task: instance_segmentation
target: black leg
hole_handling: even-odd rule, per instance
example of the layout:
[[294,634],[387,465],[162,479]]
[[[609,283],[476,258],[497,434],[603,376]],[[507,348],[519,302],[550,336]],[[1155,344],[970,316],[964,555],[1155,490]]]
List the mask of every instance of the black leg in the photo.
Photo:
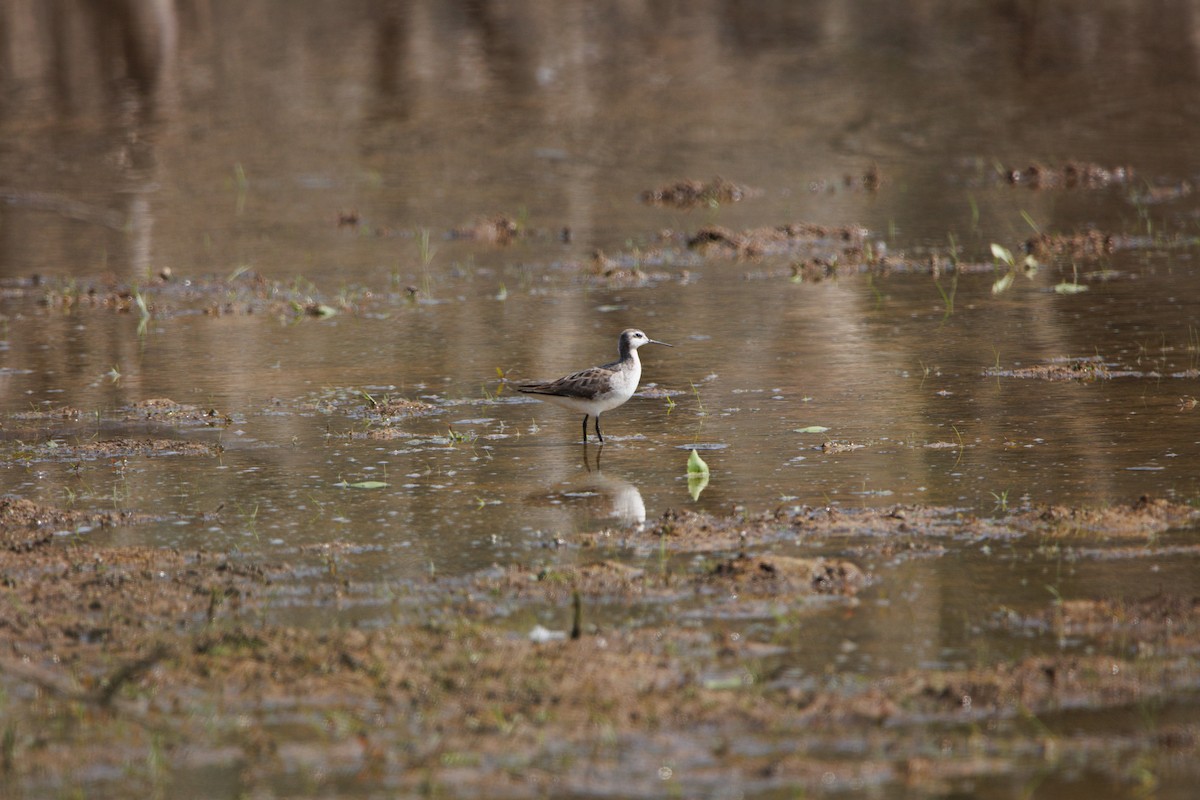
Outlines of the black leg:
[[585,445],[587,442],[587,427],[588,415],[585,415],[583,419],[582,427],[583,437],[583,441]]
[[600,426],[600,416],[597,414],[594,418],[595,426],[595,430],[600,442],[603,443],[604,439],[601,433]]

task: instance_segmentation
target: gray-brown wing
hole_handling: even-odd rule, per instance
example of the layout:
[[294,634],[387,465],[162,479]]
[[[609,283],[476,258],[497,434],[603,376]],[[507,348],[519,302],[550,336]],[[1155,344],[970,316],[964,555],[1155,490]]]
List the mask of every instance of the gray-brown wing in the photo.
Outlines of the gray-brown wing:
[[538,394],[585,398],[590,398],[602,393],[607,387],[613,371],[604,367],[591,367],[547,383],[523,384],[517,388],[523,393]]

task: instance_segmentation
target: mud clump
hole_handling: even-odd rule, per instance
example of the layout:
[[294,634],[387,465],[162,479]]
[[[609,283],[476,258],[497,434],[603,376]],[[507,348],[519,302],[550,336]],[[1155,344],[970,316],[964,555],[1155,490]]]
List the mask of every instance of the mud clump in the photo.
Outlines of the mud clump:
[[1129,183],[1133,175],[1132,170],[1126,167],[1107,168],[1095,163],[1068,161],[1061,165],[1055,166],[1033,163],[1023,168],[1004,170],[1004,176],[1011,185],[1036,189],[1066,188],[1097,189]]
[[839,273],[839,264],[818,256],[795,262],[791,265],[791,276],[794,281],[814,283],[819,282],[836,277]]
[[852,452],[856,450],[866,448],[864,444],[852,442],[841,442],[833,440],[829,440],[824,442],[820,445],[813,448],[827,454],[834,454]]
[[763,595],[793,594],[799,592],[851,595],[857,593],[867,582],[866,574],[856,565],[848,561],[833,561],[772,555],[752,556],[741,555],[718,562],[703,579],[704,583],[732,582],[740,593]]
[[1025,244],[1026,252],[1041,261],[1050,261],[1056,259],[1065,259],[1089,261],[1098,260],[1114,252],[1117,246],[1116,237],[1094,229],[1090,229],[1079,233],[1067,235],[1040,234],[1028,240]]
[[867,191],[872,192],[878,191],[884,182],[882,171],[877,164],[873,164],[867,168],[861,176],[856,180],[851,176],[847,176],[845,181],[848,186],[860,186]]
[[517,221],[504,214],[498,214],[478,219],[468,225],[454,229],[451,233],[452,237],[458,239],[468,239],[503,246],[510,244],[522,234],[522,228]]
[[1053,381],[1085,381],[1106,380],[1114,377],[1112,372],[1100,359],[1090,358],[1071,359],[1060,362],[1012,369],[1001,369],[989,368],[984,374],[993,377],[1007,377]]
[[426,414],[436,410],[435,406],[421,401],[398,397],[387,396],[377,401],[371,398],[368,403],[368,411],[384,419],[392,419],[412,417]]
[[878,164],[871,164],[861,174],[845,173],[840,182],[828,179],[819,179],[810,181],[807,186],[809,193],[833,193],[842,189],[852,191],[864,191],[872,193],[877,192],[886,182],[882,171]]
[[65,279],[35,277],[6,285],[4,291],[8,298],[30,298],[43,308],[81,310],[106,310],[120,314],[135,314],[146,320],[163,320],[186,314],[202,314],[206,316],[249,315],[264,313],[292,317],[309,313],[306,309],[353,310],[360,304],[374,299],[371,292],[349,296],[340,296],[334,301],[324,301],[310,288],[304,290],[268,279],[252,270],[240,271],[226,278],[176,276],[166,267],[153,280],[133,287],[109,275],[85,286]]
[[363,431],[351,431],[350,438],[386,441],[412,437],[412,433],[397,427],[393,423],[402,420],[427,415],[438,410],[436,406],[421,401],[398,397],[386,396],[378,400],[368,395],[365,407],[357,413],[372,419],[370,427]]
[[777,226],[757,228],[738,232],[717,225],[705,225],[687,240],[688,248],[707,252],[713,249],[740,258],[757,258],[765,255],[791,252],[802,247],[820,246],[836,251],[839,261],[851,264],[864,263],[866,230],[858,226],[831,227],[800,222]]
[[668,206],[683,209],[690,209],[702,206],[708,207],[739,202],[746,198],[761,195],[760,191],[717,177],[707,183],[695,180],[681,180],[655,189],[643,191],[640,197],[642,202],[651,205]]
[[397,439],[405,439],[412,438],[414,434],[389,425],[381,427],[372,427],[365,431],[352,431],[350,435],[352,439],[364,439],[384,441],[389,441]]
[[11,419],[26,421],[75,421],[81,419],[86,413],[80,409],[69,406],[60,406],[60,407],[13,412],[8,415]]
[[636,255],[622,253],[612,258],[600,250],[594,251],[585,269],[586,273],[609,287],[636,287],[651,286],[669,280],[675,276],[664,270],[654,270],[646,268],[648,264],[663,263],[667,260],[663,252],[656,249],[640,250]]
[[77,460],[116,459],[143,456],[153,457],[178,455],[189,456],[215,456],[223,452],[223,447],[218,444],[159,438],[117,438],[105,440],[90,440],[75,442],[52,439],[29,448],[23,446],[11,452],[9,457],[26,460]]
[[1008,521],[1015,527],[1052,533],[1089,532],[1099,534],[1122,536],[1151,536],[1175,527],[1180,527],[1200,519],[1200,510],[1187,505],[1144,496],[1130,505],[1115,505],[1096,509],[1056,506],[1045,506],[1012,516]]
[[39,504],[23,498],[1,497],[0,502],[0,547],[13,552],[27,552],[50,543],[56,531],[78,529],[84,527],[111,527],[134,524],[150,520],[149,516],[123,511],[87,512],[60,509]]
[[178,403],[168,398],[152,398],[135,403],[125,411],[131,416],[140,419],[171,422],[189,422],[207,425],[232,425],[232,419],[213,408],[203,408],[195,405]]

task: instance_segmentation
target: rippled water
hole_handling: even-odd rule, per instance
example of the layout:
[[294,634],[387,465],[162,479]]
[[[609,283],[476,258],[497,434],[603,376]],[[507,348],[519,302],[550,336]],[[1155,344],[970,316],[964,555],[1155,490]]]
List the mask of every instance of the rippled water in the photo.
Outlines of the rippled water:
[[[846,278],[817,284],[745,278],[746,264],[705,263],[688,284],[633,289],[562,286],[551,292],[459,299],[450,280],[442,304],[413,306],[384,300],[377,315],[340,314],[328,320],[189,316],[152,320],[144,337],[135,335],[136,319],[97,312],[64,315],[35,308],[10,318],[8,363],[30,365],[5,376],[10,411],[69,404],[100,416],[74,425],[74,437],[122,430],[117,411],[139,400],[164,396],[231,415],[229,427],[160,426],[159,434],[222,444],[221,458],[131,458],[125,464],[9,463],[6,490],[61,504],[67,492],[168,513],[158,538],[226,546],[253,520],[256,547],[340,538],[386,544],[415,569],[427,559],[456,570],[510,557],[542,535],[694,506],[722,513],[736,505],[930,503],[984,512],[1036,503],[1097,504],[1149,493],[1187,502],[1197,494],[1197,444],[1193,415],[1179,405],[1194,384],[1190,326],[1197,309],[1177,283],[1186,266],[1165,276],[1134,271],[1072,298],[1050,293],[1040,278],[993,298],[991,275],[961,276],[949,318],[929,277]],[[608,445],[581,447],[578,416],[505,391],[497,377],[549,377],[615,357],[615,330],[637,323],[677,347],[643,349],[646,395],[605,416]],[[1137,371],[1137,377],[1054,382],[987,372],[1097,355],[1113,370]],[[397,422],[404,439],[355,438],[375,424],[366,396],[415,398],[435,406],[432,413]],[[685,478],[687,450],[698,444],[714,473],[698,504],[689,497]],[[385,489],[352,493],[336,483],[385,480]],[[30,348],[50,328],[63,338]],[[823,452],[825,441],[850,445],[845,452]],[[224,506],[217,523],[199,518]]]
[[[12,51],[24,68],[8,78],[1,275],[69,276],[81,286],[149,283],[165,267],[179,280],[257,274],[361,312],[300,321],[287,314],[205,316],[162,307],[138,335],[138,316],[7,304],[2,391],[9,412],[66,404],[100,415],[155,396],[216,408],[236,420],[227,430],[182,432],[226,446],[221,462],[133,461],[117,475],[67,476],[70,464],[9,465],[4,489],[57,499],[83,476],[96,482],[82,491],[168,512],[161,539],[227,541],[249,517],[263,547],[337,535],[411,549],[412,568],[428,559],[459,568],[512,554],[543,532],[601,523],[616,504],[652,515],[690,502],[683,477],[687,445],[702,444],[715,476],[698,505],[720,512],[736,504],[929,502],[980,510],[1038,502],[1103,503],[1147,492],[1188,500],[1197,494],[1199,436],[1178,400],[1192,393],[1198,357],[1194,201],[1185,190],[1160,203],[1139,198],[1195,180],[1197,159],[1182,131],[1196,111],[1182,77],[1145,85],[1168,59],[1133,36],[1118,43],[1135,70],[1100,56],[1110,18],[1135,18],[1163,37],[1171,26],[1128,9],[1051,14],[1031,27],[1002,13],[924,15],[873,3],[668,18],[650,35],[651,9],[605,27],[591,50],[568,37],[525,38],[526,26],[581,25],[599,11],[554,6],[500,14],[494,30],[453,10],[366,3],[275,8],[270,4],[179,15],[173,50],[158,64],[84,73],[66,47]],[[914,271],[796,283],[786,256],[750,261],[657,250],[659,231],[780,224],[795,220],[868,226],[871,245]],[[589,472],[572,415],[502,393],[497,377],[549,377],[614,357],[616,332],[633,324],[678,347],[645,351],[645,385],[663,390],[610,413],[601,473]],[[921,267],[931,256],[988,262],[993,240],[1016,250],[1034,229],[1067,235],[1094,225],[1132,244],[1083,267],[1089,292],[1069,297],[1049,292],[1071,266],[1064,261],[996,296],[991,272],[934,280]],[[1014,188],[994,168],[1072,160],[1134,169],[1135,178],[1098,189]],[[743,203],[688,211],[642,205],[637,194],[673,180],[720,174],[760,191]],[[402,424],[415,438],[380,442],[344,436],[367,423],[362,392],[427,400],[437,413]],[[1052,383],[985,374],[1086,356],[1139,376]],[[649,255],[644,269],[663,278],[630,288],[587,277],[594,249]],[[497,212],[513,216],[529,234],[506,248],[454,234]],[[368,494],[334,489],[337,481],[387,477],[388,489]],[[43,12],[12,3],[12,24],[42,30]],[[875,165],[885,180],[877,193],[844,183]],[[82,24],[70,33],[84,53],[107,46]],[[827,440],[863,446],[833,455],[814,449]],[[218,526],[196,519],[223,505]],[[72,80],[52,82],[56,63]],[[445,442],[449,427],[470,441]]]
[[[176,16],[172,49],[149,66],[118,54],[97,74],[75,63],[108,44],[81,19],[70,43],[10,44],[17,70],[7,77],[0,274],[15,282],[37,274],[87,287],[150,285],[165,267],[180,281],[261,276],[349,311],[323,320],[280,313],[201,315],[164,302],[139,329],[139,315],[6,301],[1,402],[9,413],[70,404],[100,419],[75,431],[89,437],[117,410],[157,396],[216,409],[235,420],[229,428],[164,432],[223,444],[221,459],[133,459],[124,465],[9,462],[2,488],[52,501],[91,496],[167,514],[154,539],[267,548],[337,537],[386,545],[388,569],[465,568],[509,557],[559,532],[692,504],[684,479],[686,447],[701,444],[715,476],[696,506],[715,511],[789,503],[935,503],[982,511],[1037,502],[1100,504],[1148,492],[1187,501],[1198,494],[1200,437],[1180,398],[1192,395],[1200,353],[1195,260],[1197,154],[1185,135],[1197,110],[1186,91],[1196,59],[1175,60],[1143,43],[1175,35],[1171,23],[1127,8],[1052,13],[1034,22],[1001,12],[934,14],[872,3],[659,17],[651,6],[601,27],[591,48],[570,37],[525,36],[560,24],[579,32],[601,12],[574,6],[499,12],[491,27],[458,9],[359,2],[334,10],[319,4],[193,9]],[[869,245],[904,269],[810,283],[793,280],[790,257],[704,258],[658,236],[714,223],[734,229],[796,221],[867,225]],[[635,325],[677,347],[645,350],[644,386],[659,390],[609,414],[600,471],[578,445],[578,418],[503,392],[498,378],[549,377],[613,358],[617,331]],[[933,280],[924,264],[990,261],[990,242],[1018,249],[1036,231],[1071,234],[1094,226],[1123,239],[1117,252],[1081,265],[1086,294],[1051,293],[1073,267],[1068,258],[996,296],[990,271]],[[640,204],[639,192],[682,178],[721,175],[759,190],[743,203],[686,211]],[[996,169],[1074,160],[1132,169],[1134,177],[1097,189],[1012,187]],[[369,425],[364,393],[432,402],[436,413],[400,423],[414,438],[379,441],[346,436]],[[1137,376],[1052,383],[987,373],[1086,357]],[[594,250],[638,260],[655,281],[628,287],[588,276]],[[506,247],[456,234],[500,212],[520,222],[527,235]],[[45,12],[15,2],[6,7],[13,29],[45,32]],[[876,192],[844,181],[876,166],[885,180]],[[1112,19],[1137,19],[1139,35],[1108,41]],[[385,479],[386,490],[353,493],[335,483]],[[837,454],[815,450],[827,440],[862,447]],[[221,292],[189,309],[222,304]]]

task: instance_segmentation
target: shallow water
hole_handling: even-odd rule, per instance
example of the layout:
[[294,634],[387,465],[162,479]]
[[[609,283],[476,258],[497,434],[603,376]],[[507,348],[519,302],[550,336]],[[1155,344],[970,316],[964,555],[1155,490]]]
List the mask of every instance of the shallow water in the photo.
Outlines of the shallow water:
[[[336,574],[365,588],[350,614],[369,625],[392,613],[369,602],[379,585],[554,557],[575,532],[652,520],[671,508],[764,510],[779,506],[933,504],[986,515],[1037,504],[1102,505],[1147,494],[1192,503],[1200,494],[1200,417],[1189,406],[1200,364],[1199,155],[1192,133],[1200,121],[1194,3],[1105,4],[1026,12],[1020,4],[777,3],[756,11],[713,2],[683,14],[661,5],[349,3],[170,4],[141,35],[163,47],[161,61],[113,49],[113,30],[137,29],[145,20],[93,16],[67,1],[5,4],[0,98],[0,282],[26,291],[0,299],[0,406],[14,454],[0,466],[0,491],[56,505],[131,509],[160,516],[148,526],[89,533],[110,541],[227,549],[310,565],[318,588],[331,566],[304,547],[342,541]],[[954,558],[892,565],[849,629],[817,625],[807,650],[781,660],[780,674],[969,663],[989,607],[1044,602],[1046,584],[1087,595],[1196,590],[1196,559],[1067,567],[1035,550],[1003,558],[952,542]],[[735,230],[797,221],[868,228],[870,247],[894,265],[815,282],[794,279],[792,254],[741,259],[690,252],[677,236],[711,223]],[[617,332],[634,325],[675,348],[644,348],[643,394],[604,417],[607,445],[582,447],[577,416],[512,394],[499,379],[547,378],[614,358]],[[1094,259],[1059,259],[996,295],[990,269],[931,276],[929,262],[988,265],[993,241],[1016,251],[1037,232],[1068,235],[1092,228],[1117,236],[1117,249]],[[149,287],[169,267],[173,286],[214,279],[228,288],[185,302],[148,293],[148,316],[31,300],[31,275],[58,293],[105,286]],[[27,444],[138,434],[222,444],[221,456],[57,458]],[[760,191],[742,202],[686,211],[641,204],[639,193],[681,179],[720,176]],[[1012,186],[1000,170],[1072,161],[1133,170],[1099,189]],[[320,318],[277,308],[209,315],[256,275],[340,311]],[[161,397],[218,411],[230,425],[136,420],[135,403]],[[392,396],[430,403],[432,412],[394,422],[401,438],[370,440],[371,402]],[[1113,378],[1055,381],[1013,376],[1013,369],[1064,363],[1103,364]],[[506,246],[464,235],[496,213],[518,220],[524,235]],[[648,273],[648,281],[626,285],[589,272],[596,250]],[[280,601],[317,625],[333,616],[316,587]],[[691,446],[709,462],[713,479],[695,501],[684,474]],[[67,425],[17,415],[66,405],[84,412]],[[879,637],[916,614],[921,633]],[[857,181],[875,166],[884,180],[874,192]],[[1061,295],[1053,286],[1078,279],[1088,291]],[[371,480],[388,485],[362,491],[337,485]],[[986,648],[1022,647],[988,633]]]
[[[1150,494],[1187,502],[1198,494],[1200,438],[1180,398],[1190,393],[1195,357],[1187,336],[1198,309],[1180,285],[1188,271],[1116,280],[1073,298],[1049,293],[1039,278],[994,299],[991,275],[959,277],[955,311],[947,319],[928,275],[795,284],[785,279],[744,279],[740,263],[716,263],[688,285],[637,289],[557,288],[551,296],[524,294],[414,306],[384,301],[379,316],[340,314],[327,320],[188,316],[153,319],[141,338],[130,315],[23,312],[9,321],[7,393],[12,412],[65,404],[100,413],[73,426],[74,437],[130,429],[107,417],[139,400],[167,397],[231,415],[229,426],[160,426],[160,433],[222,444],[221,458],[131,458],[121,465],[9,462],[5,489],[60,504],[66,491],[167,513],[161,541],[273,548],[337,537],[401,549],[399,559],[414,568],[427,559],[450,571],[476,568],[538,544],[543,533],[657,516],[670,507],[763,509],[782,504],[872,505],[919,502],[986,513],[1038,503],[1099,504]],[[613,330],[639,323],[675,348],[644,347],[644,386],[670,395],[638,397],[605,417],[607,445],[580,445],[578,416],[506,391],[497,377],[547,377],[614,357]],[[1054,382],[987,373],[997,365],[1009,369],[1083,356],[1141,376]],[[352,437],[372,423],[366,396],[415,398],[434,405],[434,412],[395,423],[406,436],[385,441]],[[714,476],[697,503],[689,497],[685,477],[689,447],[699,446]],[[239,542],[240,517],[253,517],[255,544]],[[354,493],[336,484],[385,481],[387,488]],[[857,447],[843,452],[822,452],[828,440]],[[61,346],[32,345],[51,330]],[[623,512],[612,505],[622,497],[641,499]],[[224,505],[217,525],[198,519]]]

